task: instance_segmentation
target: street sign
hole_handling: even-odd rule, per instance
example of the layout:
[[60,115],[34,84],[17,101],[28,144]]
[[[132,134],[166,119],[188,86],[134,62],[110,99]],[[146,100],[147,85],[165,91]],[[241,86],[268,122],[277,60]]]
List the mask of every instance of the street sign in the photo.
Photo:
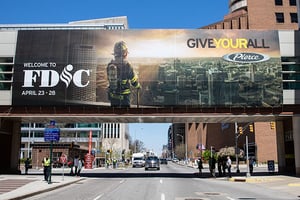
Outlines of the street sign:
[[47,142],[59,141],[60,137],[60,129],[58,128],[45,128],[44,133],[44,141]]

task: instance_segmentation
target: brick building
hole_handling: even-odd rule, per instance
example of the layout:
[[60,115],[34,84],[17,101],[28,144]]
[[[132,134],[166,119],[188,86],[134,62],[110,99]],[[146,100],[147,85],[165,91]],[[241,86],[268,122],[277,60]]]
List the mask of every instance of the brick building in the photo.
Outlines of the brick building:
[[[53,150],[52,148],[53,153],[52,155],[54,166],[59,163],[59,158],[63,155],[68,155],[67,159],[68,161],[72,161],[75,156],[80,156],[78,157],[84,158],[84,156],[89,152],[85,149],[81,149],[80,146],[73,143],[54,143],[53,146]],[[50,143],[44,143],[34,143],[32,146],[32,167],[35,168],[42,168],[42,162],[44,157],[49,157],[50,153]]]
[[299,26],[298,24],[299,18],[297,11],[297,0],[249,0],[229,0],[229,8],[230,12],[228,15],[224,16],[224,20],[201,28],[206,29],[255,29],[278,30],[288,29],[291,30],[298,30]]

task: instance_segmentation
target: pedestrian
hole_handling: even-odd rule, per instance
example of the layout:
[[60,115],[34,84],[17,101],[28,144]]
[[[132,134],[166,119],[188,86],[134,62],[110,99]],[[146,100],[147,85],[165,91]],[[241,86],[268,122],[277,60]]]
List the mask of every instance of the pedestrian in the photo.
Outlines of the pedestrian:
[[114,169],[117,168],[117,161],[114,157],[113,162],[113,167]]
[[220,156],[218,156],[217,162],[218,172],[218,176],[221,177],[223,176],[222,170],[222,166],[223,162],[222,161],[222,157]]
[[213,177],[215,177],[215,170],[216,160],[213,155],[211,158],[210,156],[209,162],[209,166],[210,172]]
[[130,107],[130,102],[131,84],[135,88],[139,90],[141,87],[138,81],[138,78],[133,69],[132,65],[128,62],[127,58],[128,54],[128,49],[126,44],[124,41],[120,41],[114,44],[114,58],[107,66],[107,75],[109,84],[108,91],[108,98],[110,101],[112,107]]
[[253,174],[254,160],[251,156],[249,160],[249,167],[251,176]]
[[109,159],[106,159],[106,168],[109,168],[110,163]]
[[203,164],[202,159],[200,156],[197,161],[197,163],[199,171],[199,176],[203,175],[202,174]]
[[48,181],[50,174],[50,164],[51,166],[50,157],[49,159],[47,155],[46,158],[45,156],[42,162],[43,166],[44,180],[47,181]]
[[77,176],[79,161],[79,157],[77,154],[74,159],[74,169],[75,167],[74,171],[74,175]]
[[227,156],[227,162],[226,162],[228,173],[228,177],[231,178],[231,161],[230,156]]
[[26,159],[24,165],[25,163],[25,172],[26,176],[28,173],[28,169],[29,169],[31,165],[30,164],[30,159],[28,158]]
[[83,161],[80,157],[78,160],[78,170],[76,175],[79,177],[83,166]]
[[222,158],[222,172],[223,176],[226,176],[227,163],[227,159],[224,155]]

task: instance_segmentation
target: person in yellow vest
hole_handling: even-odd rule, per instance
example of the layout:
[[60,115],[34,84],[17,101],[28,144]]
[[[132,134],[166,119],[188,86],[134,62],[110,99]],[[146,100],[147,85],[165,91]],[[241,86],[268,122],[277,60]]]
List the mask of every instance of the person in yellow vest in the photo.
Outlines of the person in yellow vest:
[[50,165],[51,163],[49,158],[48,157],[44,157],[43,161],[42,161],[44,169],[43,173],[44,171],[44,180],[47,181],[48,181],[48,180],[50,173]]

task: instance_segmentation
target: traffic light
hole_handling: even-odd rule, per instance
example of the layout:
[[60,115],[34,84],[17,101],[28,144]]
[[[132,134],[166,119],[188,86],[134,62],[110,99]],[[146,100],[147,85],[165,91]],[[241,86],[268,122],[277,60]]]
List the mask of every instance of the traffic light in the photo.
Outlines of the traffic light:
[[270,121],[270,127],[272,130],[275,129],[276,124],[273,120],[271,123]]
[[239,127],[239,134],[243,134],[243,127]]
[[254,132],[253,125],[251,123],[249,126],[249,130],[252,134]]

